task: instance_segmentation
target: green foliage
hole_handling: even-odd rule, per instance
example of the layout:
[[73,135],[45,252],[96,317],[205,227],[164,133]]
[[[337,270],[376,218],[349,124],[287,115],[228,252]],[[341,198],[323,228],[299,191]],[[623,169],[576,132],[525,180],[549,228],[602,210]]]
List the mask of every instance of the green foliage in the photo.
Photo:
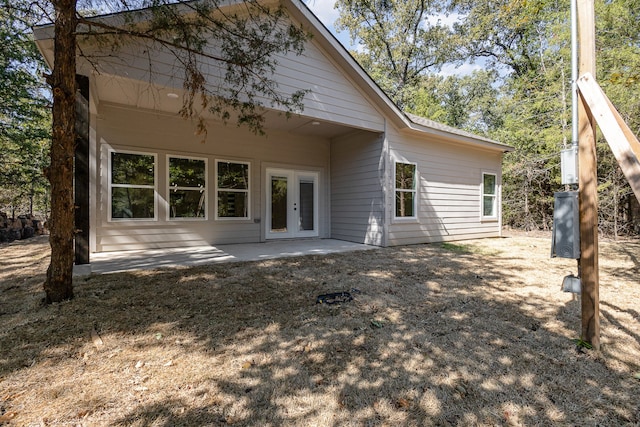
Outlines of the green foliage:
[[[282,6],[266,6],[256,0],[250,0],[237,4],[215,0],[187,1],[144,0],[86,3],[88,13],[78,13],[82,6],[75,1],[52,0],[48,1],[1,0],[2,39],[18,40],[17,45],[24,44],[20,35],[47,16],[55,29],[55,58],[49,82],[55,88],[53,95],[52,139],[47,177],[51,185],[52,224],[50,228],[51,262],[44,285],[47,303],[73,298],[72,274],[74,230],[72,156],[76,135],[73,120],[76,115],[73,99],[75,90],[76,51],[97,71],[97,58],[90,56],[93,47],[107,48],[97,54],[101,58],[117,56],[118,49],[125,44],[135,42],[149,57],[149,77],[156,73],[151,58],[159,50],[174,57],[177,74],[183,72],[184,91],[182,117],[196,119],[198,132],[206,133],[204,115],[212,113],[226,122],[233,117],[238,125],[245,125],[257,133],[262,133],[266,107],[278,107],[288,115],[302,110],[302,100],[306,92],[281,93],[272,77],[277,56],[302,52],[309,34],[291,22]],[[139,184],[112,186],[112,196],[117,202],[111,217],[153,218],[156,214],[152,188]],[[25,123],[34,123],[21,106],[21,102],[17,102],[0,111],[3,130],[1,145],[16,144],[21,151],[34,139]],[[3,81],[17,82],[24,76],[37,75],[35,63],[25,50],[17,50],[22,53],[16,58],[11,53],[2,58]],[[180,196],[174,198],[175,215],[201,215],[199,191],[183,190]],[[205,68],[213,61],[224,70],[220,85],[212,87],[207,80]],[[124,13],[103,17],[87,18],[106,11]],[[18,128],[21,140],[3,128]],[[30,97],[15,95],[13,99],[35,99],[33,91]],[[23,68],[13,73],[14,63]],[[3,86],[2,98],[8,94]],[[15,184],[17,180],[2,178]],[[31,165],[38,164],[31,157]]]
[[204,187],[206,180],[206,169],[204,160],[192,159],[187,158],[171,157],[169,160],[169,167],[170,187]]
[[578,338],[573,340],[576,345],[576,348],[579,349],[585,349],[589,350],[593,349],[593,345],[586,341],[581,338]]
[[[632,0],[620,0],[611,2],[598,2],[596,6],[597,20],[597,79],[605,92],[637,137],[640,133],[640,2]],[[628,211],[629,200],[634,197],[627,182],[605,142],[600,138],[598,146],[599,206],[599,226],[601,230],[615,235],[633,233],[640,225],[636,217],[635,224]]]
[[111,152],[111,159],[112,169],[111,180],[113,184],[142,185],[148,185],[153,186],[155,177],[155,157],[152,155],[146,155],[130,153],[121,153]]
[[[489,58],[488,67],[496,69],[507,67],[500,89],[502,95],[499,99],[502,123],[491,132],[492,137],[514,146],[517,152],[506,155],[503,180],[504,223],[526,229],[545,229],[551,226],[553,192],[564,189],[560,182],[559,151],[571,143],[570,90],[570,26],[569,3],[564,1],[554,2],[544,0],[507,2],[482,0],[468,3],[461,8],[468,13],[468,18],[457,29],[470,56]],[[604,90],[635,133],[640,133],[640,103],[637,96],[640,91],[640,24],[637,0],[597,0],[596,4],[597,78]],[[599,213],[599,226],[601,231],[610,234],[630,233],[634,229],[627,208],[631,191],[602,136],[598,139]]]
[[[283,6],[266,5],[258,0],[247,0],[240,6],[229,6],[221,0],[182,1],[164,0],[145,0],[140,3],[129,4],[123,1],[113,11],[124,12],[124,22],[120,24],[99,18],[79,18],[78,36],[88,43],[100,44],[117,51],[120,47],[132,42],[146,47],[148,52],[161,50],[175,57],[185,93],[180,114],[185,118],[196,120],[198,133],[206,134],[207,129],[204,116],[210,113],[224,122],[234,121],[239,126],[246,126],[255,133],[263,134],[265,108],[277,107],[287,114],[302,112],[306,89],[287,94],[281,91],[272,76],[277,64],[277,56],[291,53],[300,55],[309,36],[305,30],[291,22]],[[222,67],[221,79],[217,84],[208,75],[216,66]],[[156,73],[153,62],[149,61],[149,75]],[[84,59],[93,62],[91,55],[87,54]]]
[[50,125],[49,102],[46,89],[38,75],[44,68],[28,30],[28,23],[10,13],[20,2],[7,3],[3,0],[0,10],[0,42],[4,46],[0,51],[0,209],[10,210],[10,214],[37,211],[46,212],[48,193],[48,184],[42,173],[44,168],[48,165],[48,150],[50,134]]
[[170,185],[169,204],[171,217],[205,217],[206,187],[206,165],[204,160],[173,157],[169,159],[169,171]]
[[439,75],[424,76],[406,109],[410,112],[445,124],[481,134],[488,135],[494,130],[500,128],[502,121],[501,112],[496,101],[502,94],[493,85],[498,78],[495,72],[489,71],[476,71],[470,75],[461,77],[451,76],[444,77]]
[[363,46],[363,50],[352,53],[360,63],[395,102],[402,107],[410,101],[421,77],[428,71],[436,70],[450,55],[454,54],[450,28],[442,24],[437,18],[443,10],[444,3],[415,0],[338,0],[335,7],[341,12],[335,27],[340,30],[348,30],[354,42]]
[[[340,12],[339,28],[348,29],[360,48],[355,56],[399,105],[408,111],[446,124],[481,134],[514,146],[516,151],[505,156],[503,175],[503,215],[505,224],[524,229],[548,229],[552,223],[553,193],[564,189],[560,182],[560,150],[571,144],[570,21],[569,0],[466,0],[428,5],[411,1],[402,6],[393,1],[337,1]],[[640,135],[640,9],[639,0],[596,0],[598,81],[632,130]],[[605,141],[598,139],[599,210],[600,231],[613,234],[632,233],[634,225],[628,211],[629,198],[633,196]],[[485,70],[465,76],[445,76],[432,74],[445,64],[457,64],[482,60]],[[432,50],[421,52],[424,67],[417,66],[411,55],[429,36]],[[448,13],[460,16],[451,28],[439,26],[437,17]],[[415,27],[425,28],[424,39],[412,36]]]
[[508,67],[508,72],[512,72],[519,76],[525,76],[531,71],[539,68],[540,64],[545,62],[545,55],[552,49],[557,49],[557,44],[567,42],[561,35],[556,33],[564,28],[569,29],[568,23],[569,1],[529,0],[460,0],[453,5],[455,10],[466,18],[455,26],[460,46],[465,58],[485,58],[490,68],[501,68]]

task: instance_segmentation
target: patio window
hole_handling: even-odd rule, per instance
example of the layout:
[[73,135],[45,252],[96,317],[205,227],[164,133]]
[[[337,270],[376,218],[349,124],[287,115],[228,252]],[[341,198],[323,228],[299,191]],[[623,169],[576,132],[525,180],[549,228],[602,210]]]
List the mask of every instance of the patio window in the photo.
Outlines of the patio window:
[[493,219],[497,218],[497,177],[495,173],[482,173],[482,217],[488,219]]
[[156,156],[152,154],[128,152],[121,152],[111,151],[110,156],[110,189],[111,219],[116,220],[132,219],[137,220],[151,220],[156,219]]
[[249,219],[249,207],[250,195],[249,191],[250,173],[250,164],[245,162],[238,162],[232,161],[216,160],[216,219]]
[[206,181],[207,173],[207,167],[206,160],[202,159],[181,157],[168,157],[169,183],[169,215],[170,219],[206,219],[207,203]]
[[417,195],[416,184],[416,164],[412,163],[395,162],[395,218],[416,218]]

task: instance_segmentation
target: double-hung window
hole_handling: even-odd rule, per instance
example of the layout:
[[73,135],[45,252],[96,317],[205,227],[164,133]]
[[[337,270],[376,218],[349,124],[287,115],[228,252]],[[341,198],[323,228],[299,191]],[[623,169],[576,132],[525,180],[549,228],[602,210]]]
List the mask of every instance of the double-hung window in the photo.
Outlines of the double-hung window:
[[409,163],[395,162],[395,207],[394,218],[416,218],[417,208],[417,190],[416,163]]
[[216,165],[216,219],[249,219],[250,215],[249,207],[250,205],[250,164],[245,162],[217,160]]
[[206,219],[207,215],[207,193],[206,189],[207,171],[207,164],[205,159],[190,158],[182,157],[168,157],[169,183],[169,219]]
[[482,219],[497,219],[497,175],[494,173],[489,173],[483,172],[482,177]]
[[110,219],[115,220],[131,219],[140,220],[156,220],[156,154],[114,151],[110,151],[110,196],[111,212]]

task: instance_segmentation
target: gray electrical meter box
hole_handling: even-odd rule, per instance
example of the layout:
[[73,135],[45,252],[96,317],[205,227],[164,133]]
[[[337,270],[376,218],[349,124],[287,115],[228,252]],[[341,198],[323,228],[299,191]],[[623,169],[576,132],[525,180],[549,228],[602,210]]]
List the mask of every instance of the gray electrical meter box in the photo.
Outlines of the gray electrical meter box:
[[576,259],[580,258],[579,207],[578,191],[570,191],[568,192],[558,192],[554,193],[554,210],[552,240],[551,257],[558,257]]
[[578,152],[577,147],[572,147],[568,149],[561,150],[561,184],[566,185],[578,184]]

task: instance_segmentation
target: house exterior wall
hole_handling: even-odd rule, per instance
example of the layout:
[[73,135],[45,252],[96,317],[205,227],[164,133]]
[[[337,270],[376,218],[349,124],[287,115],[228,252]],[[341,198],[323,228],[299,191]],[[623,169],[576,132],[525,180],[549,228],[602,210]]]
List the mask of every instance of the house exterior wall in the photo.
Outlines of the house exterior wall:
[[[119,105],[102,103],[96,118],[95,135],[98,157],[92,250],[97,252],[214,244],[259,242],[265,240],[265,175],[267,167],[313,171],[319,172],[320,204],[318,236],[381,246],[388,246],[500,236],[500,211],[497,218],[488,220],[481,217],[481,185],[483,172],[496,174],[498,189],[501,185],[501,152],[410,134],[390,127],[386,133],[358,131],[331,140],[282,132],[270,132],[265,138],[235,127],[210,123],[208,140],[202,144],[200,137],[193,135],[193,124],[168,114],[134,109]],[[156,220],[109,220],[109,152],[113,149],[157,155],[157,182],[158,203]],[[207,193],[208,216],[206,220],[168,220],[167,215],[167,156],[187,156],[206,159],[208,168]],[[215,164],[216,160],[247,161],[250,165],[250,218],[246,220],[215,220]],[[394,165],[396,161],[415,163],[418,175],[417,218],[409,220],[394,217]]]
[[[307,90],[304,100],[304,111],[299,113],[307,117],[367,130],[384,131],[384,119],[380,113],[341,68],[332,61],[329,54],[311,39],[306,43],[304,52],[300,55],[291,54],[274,56],[277,63],[272,79],[277,82],[277,92],[286,97],[299,90]],[[152,109],[162,108],[176,113],[181,106],[179,100],[170,106],[161,91],[181,92],[184,78],[179,64],[173,55],[166,50],[140,45],[127,44],[120,47],[116,56],[111,50],[101,51],[99,46],[84,46],[82,52],[89,58],[96,57],[92,61],[80,60],[79,72],[89,75],[97,68],[100,80],[98,96],[102,101],[135,106],[139,108]],[[202,68],[210,90],[215,92],[217,87],[225,84],[221,77],[226,73],[220,63],[210,60]],[[257,97],[266,106],[271,106],[271,100]]]
[[[460,134],[405,117],[367,76],[361,68],[324,33],[319,22],[309,22],[295,4],[289,4],[304,25],[310,25],[316,37],[309,39],[302,55],[283,55],[278,57],[274,76],[278,91],[285,96],[299,90],[307,90],[303,110],[294,122],[281,120],[270,110],[268,137],[255,136],[245,129],[209,121],[206,143],[193,134],[196,125],[178,118],[183,80],[178,61],[167,50],[125,43],[117,52],[100,50],[100,46],[82,46],[83,55],[92,59],[79,58],[79,72],[91,78],[91,163],[90,201],[92,205],[90,246],[93,252],[175,247],[192,245],[259,242],[266,239],[267,170],[280,170],[318,173],[319,236],[382,246],[411,244],[500,235],[500,200],[502,152],[496,144]],[[111,150],[155,155],[156,215],[155,220],[111,220],[109,161]],[[207,161],[207,219],[168,219],[168,156],[193,157]],[[215,160],[245,162],[250,165],[250,213],[247,219],[216,219]],[[416,218],[395,218],[394,170],[396,161],[414,164],[418,173]],[[494,218],[482,217],[482,173],[496,174],[498,215]],[[213,61],[203,67],[210,89],[215,93],[225,69]],[[38,36],[40,47],[52,62],[52,35],[43,36],[51,27]],[[332,126],[325,137],[313,136],[314,131],[299,127],[308,125],[312,129],[316,120]]]
[[[96,252],[172,247],[193,245],[255,242],[265,241],[266,201],[265,177],[267,168],[278,168],[319,172],[319,237],[333,237],[379,245],[383,242],[381,193],[379,171],[381,156],[377,134],[384,131],[385,121],[381,113],[322,47],[311,38],[301,56],[292,54],[278,57],[274,77],[282,94],[288,94],[301,89],[308,91],[304,99],[303,117],[351,127],[358,136],[344,137],[345,147],[338,146],[337,156],[330,160],[331,144],[327,138],[295,135],[267,128],[267,137],[258,137],[241,128],[210,122],[207,141],[202,145],[199,136],[193,136],[194,125],[177,118],[175,113],[181,106],[181,99],[169,99],[164,92],[178,92],[182,86],[182,76],[176,72],[176,61],[169,53],[160,51],[149,53],[143,46],[123,45],[117,56],[102,55],[97,47],[82,49],[85,54],[99,56],[89,67],[97,66],[100,74],[93,73],[93,85],[98,113],[94,122],[97,160],[97,177],[95,183],[95,214],[92,219],[92,250]],[[109,149],[153,154],[157,156],[157,218],[153,220],[109,220]],[[207,159],[208,173],[207,191],[208,215],[207,220],[168,220],[167,195],[167,156],[189,156]],[[247,220],[215,220],[215,159],[250,162],[251,172],[251,218]],[[344,187],[350,191],[365,191],[370,201],[356,212],[347,212],[354,199],[344,192]],[[214,88],[223,72],[216,64],[209,64],[206,78]],[[334,198],[330,198],[330,171],[335,172],[336,184],[342,187]],[[331,204],[335,200],[338,204],[336,209],[337,221],[331,221]],[[350,166],[352,161],[361,165],[355,175]],[[352,187],[340,183],[349,177],[356,185]],[[342,147],[350,158],[345,161],[340,157]],[[149,57],[153,58],[153,72],[149,67]],[[335,167],[330,166],[335,159]]]
[[[143,111],[104,103],[100,105],[95,127],[97,169],[94,228],[95,251],[129,250],[264,241],[265,169],[271,167],[314,171],[319,173],[319,237],[329,237],[328,180],[330,143],[328,139],[271,131],[267,137],[255,135],[243,129],[210,122],[206,143],[193,133],[194,124],[171,115]],[[156,180],[157,204],[155,220],[109,220],[109,156],[110,150],[156,154]],[[207,219],[168,219],[167,156],[186,156],[207,160]],[[250,216],[248,220],[226,219],[215,220],[215,160],[248,162],[250,166]]]
[[378,110],[374,108],[371,102],[358,90],[356,85],[346,76],[345,72],[338,67],[331,61],[330,56],[319,47],[313,41],[306,44],[304,52],[300,56],[292,55],[278,57],[278,64],[275,75],[280,88],[288,94],[300,89],[310,89],[304,99],[304,115],[319,119],[347,125],[362,129],[377,131],[384,131],[384,119]]
[[[389,179],[386,187],[389,194],[387,206],[389,225],[388,245],[391,246],[500,236],[501,228],[500,196],[502,151],[484,149],[433,138],[418,137],[390,128],[387,135],[389,142]],[[417,176],[417,217],[413,219],[395,218],[394,165],[396,161],[416,164]],[[482,217],[482,181],[483,173],[495,174],[497,179],[497,218],[487,219]]]
[[380,246],[384,245],[384,213],[383,190],[384,177],[383,134],[368,132],[360,132],[334,139],[331,143],[331,237],[337,239]]

